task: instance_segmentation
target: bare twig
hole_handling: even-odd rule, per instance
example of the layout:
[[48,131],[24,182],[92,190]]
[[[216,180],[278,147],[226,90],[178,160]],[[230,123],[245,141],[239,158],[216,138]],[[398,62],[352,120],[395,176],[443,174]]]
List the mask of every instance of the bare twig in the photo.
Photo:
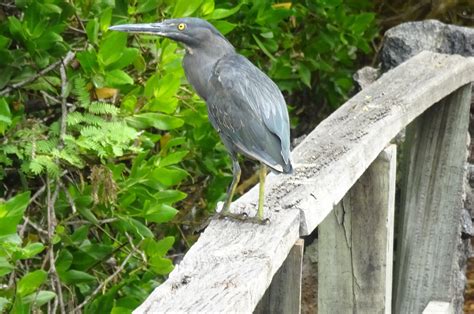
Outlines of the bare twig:
[[30,198],[29,202],[28,206],[29,205],[37,199],[35,198],[37,198],[42,194],[43,194],[46,188],[46,187],[44,184],[41,188],[36,191],[34,195]]
[[146,263],[147,263],[147,259],[145,253],[141,250],[140,250],[134,245],[132,237],[127,233],[129,232],[125,232],[125,234],[133,250],[138,251],[142,257],[143,261]]
[[[87,220],[75,220],[71,221],[64,221],[63,224],[66,225],[77,225],[92,224],[92,222]],[[98,225],[106,224],[115,222],[119,220],[118,218],[106,218],[108,219],[98,220]]]
[[23,86],[34,81],[52,70],[58,66],[62,64],[67,64],[74,58],[75,54],[76,53],[69,51],[64,59],[65,60],[60,60],[52,64],[40,71],[36,74],[32,76],[31,76],[26,79],[15,84],[13,84],[0,91],[0,96],[10,93],[10,92]]
[[67,59],[67,55],[66,57],[61,64],[60,68],[61,86],[61,110],[62,114],[61,116],[60,137],[60,141],[59,148],[62,149],[64,145],[64,137],[66,133],[67,119],[68,110],[67,109],[67,86],[68,82],[67,81],[66,68],[67,64],[73,59]]
[[76,32],[84,35],[85,33],[86,35],[86,32],[80,29],[70,26],[68,26],[68,30],[69,29]]
[[76,214],[77,210],[72,196],[66,186],[63,184],[61,180],[59,180],[59,183],[64,192],[70,206],[73,214]]
[[47,177],[47,199],[48,201],[47,206],[48,228],[48,233],[49,247],[48,252],[50,263],[50,267],[51,281],[52,287],[55,291],[58,297],[56,299],[53,305],[53,313],[56,313],[57,307],[59,302],[61,314],[66,314],[63,298],[61,284],[59,278],[55,265],[55,261],[53,239],[55,228],[57,223],[55,213],[55,204],[59,194],[59,184],[56,184],[55,189],[52,196],[51,193],[50,182]]
[[44,91],[40,91],[41,95],[42,93],[43,98],[47,99],[47,100],[52,102],[53,103],[57,104],[61,104],[61,101],[60,101],[54,97],[50,95]]
[[112,280],[120,273],[123,271],[128,261],[133,255],[136,252],[142,241],[140,241],[136,247],[128,254],[121,264],[114,273],[103,281],[89,296],[85,298],[85,300],[74,309],[73,312],[79,311],[82,308],[93,298]]
[[40,233],[44,235],[48,235],[48,232],[37,225],[30,220],[29,219],[29,218],[25,216],[24,218],[25,222],[29,225],[34,229]]
[[179,231],[182,237],[182,238],[186,245],[188,249],[191,247],[191,246],[186,237],[184,233],[179,225],[180,224],[175,224],[175,225]]

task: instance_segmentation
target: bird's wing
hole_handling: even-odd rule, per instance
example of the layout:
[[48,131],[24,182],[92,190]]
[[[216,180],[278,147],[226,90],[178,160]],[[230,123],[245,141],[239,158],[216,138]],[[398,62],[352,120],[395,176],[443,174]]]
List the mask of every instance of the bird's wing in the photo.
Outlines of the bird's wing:
[[208,101],[209,115],[214,126],[223,135],[227,136],[238,149],[251,157],[270,163],[281,165],[282,169],[275,169],[287,172],[291,170],[291,166],[289,158],[289,118],[284,98],[275,83],[243,56],[233,55],[219,60],[214,67],[209,83],[212,87],[214,94]]

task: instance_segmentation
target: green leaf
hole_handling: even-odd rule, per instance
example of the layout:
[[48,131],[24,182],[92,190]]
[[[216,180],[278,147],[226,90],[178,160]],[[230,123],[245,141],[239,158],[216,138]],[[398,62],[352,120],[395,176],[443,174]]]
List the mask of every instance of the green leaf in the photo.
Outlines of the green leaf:
[[37,270],[32,272],[31,272],[22,277],[18,283],[17,288],[17,293],[21,296],[25,296],[36,291],[39,287],[39,286],[43,284],[47,277],[47,272],[43,270]]
[[175,239],[174,237],[170,236],[164,238],[159,241],[158,242],[151,238],[148,238],[144,240],[143,244],[143,248],[145,252],[148,257],[157,256],[164,257],[167,252],[171,249],[174,243]]
[[80,207],[82,208],[78,208],[78,212],[85,218],[89,221],[96,225],[99,224],[99,221],[90,209],[89,207]]
[[252,36],[256,42],[257,44],[264,53],[274,62],[278,61],[277,60],[268,50],[265,46],[258,38],[255,34],[252,34]]
[[169,130],[181,127],[185,122],[181,119],[173,116],[165,115],[166,114],[147,112],[149,113],[144,113],[138,114],[125,118],[126,122],[131,126],[137,129],[144,129],[152,127],[162,130]]
[[158,84],[155,86],[154,97],[158,98],[165,97],[170,97],[176,94],[181,84],[180,77],[178,77],[172,74],[168,74],[158,80]]
[[23,216],[25,210],[28,205],[30,198],[30,192],[29,191],[17,195],[6,202],[0,202],[0,236],[9,234],[16,233],[17,226]]
[[183,199],[186,198],[187,194],[178,190],[167,190],[163,191],[160,191],[153,195],[157,202],[167,203],[174,203]]
[[72,269],[65,272],[61,275],[60,276],[63,281],[68,284],[72,284],[77,285],[75,284],[82,283],[96,281],[96,277],[89,274],[85,272]]
[[363,34],[363,32],[371,26],[371,22],[373,21],[375,17],[375,13],[363,13],[358,15],[357,15],[353,24],[351,28],[352,32],[355,34]]
[[153,271],[157,274],[161,275],[165,275],[169,273],[173,270],[174,267],[170,259],[165,258],[158,256],[153,256],[149,261],[150,266]]
[[157,242],[153,249],[154,250],[153,255],[155,255],[164,256],[172,247],[175,241],[175,238],[171,236],[169,236],[162,239]]
[[139,3],[136,13],[145,13],[156,9],[160,2],[159,2],[155,0],[146,0]]
[[200,10],[202,15],[207,15],[211,13],[214,9],[215,5],[215,1],[213,0],[204,0],[204,2],[201,6]]
[[186,150],[187,151],[179,151],[171,153],[168,155],[162,158],[159,163],[160,167],[162,167],[175,164],[181,162],[184,157],[190,152]]
[[228,17],[234,14],[240,10],[240,8],[244,2],[241,2],[240,4],[231,9],[219,9],[221,8],[216,9],[210,14],[204,17],[208,20],[214,20],[223,19]]
[[97,19],[98,18],[94,18],[89,20],[86,26],[86,31],[88,39],[91,43],[97,44],[98,42],[99,23]]
[[187,172],[183,170],[178,168],[174,168],[170,167],[171,168],[158,168],[153,171],[151,175],[159,182],[168,187],[171,186],[179,184],[188,174]]
[[113,87],[118,86],[130,84],[133,84],[133,80],[128,74],[123,71],[119,69],[114,69],[116,70],[108,71],[106,74],[106,85],[109,86]]
[[50,49],[51,48],[56,44],[63,41],[62,37],[58,34],[54,32],[46,32],[39,38],[35,40],[35,45],[36,43],[37,48],[44,50]]
[[83,70],[87,73],[91,73],[95,71],[98,68],[97,57],[96,53],[93,51],[81,51],[83,52],[79,52],[75,55],[80,64]]
[[34,243],[28,243],[22,250],[21,259],[27,259],[31,258],[35,256],[43,251],[45,247],[42,243],[36,242]]
[[223,20],[221,20],[213,22],[213,25],[224,35],[225,35],[231,32],[237,25],[238,24],[231,23],[227,21]]
[[133,308],[128,308],[124,307],[114,306],[111,311],[110,314],[132,314],[133,310]]
[[100,44],[98,56],[104,65],[108,65],[118,61],[121,56],[123,51],[126,47],[127,34],[120,32],[109,32],[106,37]]
[[[133,231],[140,236],[144,238],[154,237],[154,235],[149,228],[144,225],[144,224],[137,220],[132,218],[130,218],[126,220],[129,224],[129,228],[130,226],[132,231]],[[125,220],[125,219],[123,220],[124,222]]]
[[[0,74],[0,89],[3,89],[9,82],[14,72],[15,72],[13,67],[7,66],[9,67],[3,66],[4,70]],[[2,53],[6,51],[4,49],[3,52],[0,48],[0,66],[8,64],[13,60],[9,60],[11,55],[12,54],[8,51],[6,52],[7,56]]]
[[6,48],[10,45],[11,41],[11,39],[7,37],[0,35],[0,49]]
[[62,249],[59,254],[56,260],[56,268],[58,273],[61,274],[66,272],[70,267],[72,263],[73,259],[73,255],[66,249]]
[[9,106],[4,97],[0,98],[0,132],[2,135],[6,131],[7,127],[11,125],[12,123],[11,117],[12,117]]
[[150,222],[162,223],[167,222],[174,218],[174,216],[179,212],[176,209],[166,204],[156,204],[149,208],[145,213],[144,217]]
[[101,15],[100,18],[100,28],[102,32],[106,32],[107,31],[109,26],[110,26],[112,15],[112,7],[109,7],[104,10],[103,10]]
[[173,17],[178,18],[190,16],[192,14],[198,9],[201,4],[203,0],[177,0],[174,9],[172,16]]
[[311,71],[302,63],[300,63],[299,66],[299,75],[304,84],[310,88],[311,88]]
[[174,97],[169,97],[171,98],[156,98],[151,101],[144,106],[144,110],[154,111],[158,111],[169,114],[174,113],[178,105],[178,99]]
[[5,275],[10,273],[14,268],[14,266],[9,263],[5,257],[0,256],[0,278]]
[[61,14],[62,10],[61,7],[58,6],[51,3],[45,3],[41,5],[42,13],[52,13]]
[[31,294],[23,298],[23,302],[27,304],[33,303],[36,307],[39,307],[45,304],[57,296],[56,295],[53,291],[40,290],[38,293]]
[[10,16],[9,18],[8,16],[8,24],[10,32],[16,39],[20,39],[21,40],[25,38],[23,27],[20,21],[14,16]]
[[139,50],[135,48],[125,48],[122,53],[122,55],[119,60],[107,66],[107,70],[117,69],[121,69],[135,62],[135,58],[136,60],[139,55]]

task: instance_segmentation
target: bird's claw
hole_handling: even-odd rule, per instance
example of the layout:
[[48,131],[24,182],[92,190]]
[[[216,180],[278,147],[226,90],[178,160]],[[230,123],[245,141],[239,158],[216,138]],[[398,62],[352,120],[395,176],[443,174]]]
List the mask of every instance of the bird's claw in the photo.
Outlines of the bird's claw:
[[271,221],[267,218],[261,218],[257,216],[251,217],[249,217],[247,213],[243,212],[241,213],[221,212],[215,215],[216,218],[221,219],[225,219],[227,218],[243,222],[253,223],[263,225],[268,225]]

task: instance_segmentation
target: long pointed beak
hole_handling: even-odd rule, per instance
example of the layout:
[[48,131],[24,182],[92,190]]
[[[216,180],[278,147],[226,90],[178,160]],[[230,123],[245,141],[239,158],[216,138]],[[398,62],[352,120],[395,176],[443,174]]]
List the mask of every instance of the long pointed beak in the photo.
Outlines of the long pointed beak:
[[109,30],[120,31],[124,32],[137,33],[142,33],[158,35],[164,35],[165,33],[164,25],[160,23],[150,23],[146,24],[127,24],[117,25],[109,27]]

